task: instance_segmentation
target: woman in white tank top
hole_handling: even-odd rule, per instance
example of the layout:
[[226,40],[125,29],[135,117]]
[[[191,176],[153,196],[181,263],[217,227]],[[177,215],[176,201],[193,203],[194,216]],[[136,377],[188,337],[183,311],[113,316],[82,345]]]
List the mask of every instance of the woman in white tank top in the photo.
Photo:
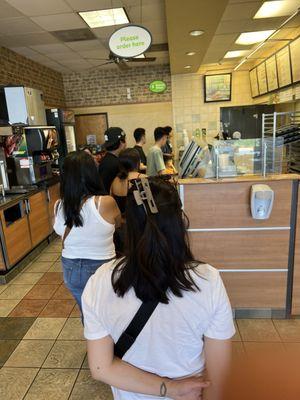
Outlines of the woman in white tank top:
[[57,234],[61,236],[63,241],[62,261],[64,281],[81,309],[81,295],[88,280],[100,266],[116,256],[113,238],[116,226],[121,218],[119,210],[114,199],[110,196],[102,195],[104,192],[94,160],[90,155],[83,151],[71,152],[65,159],[64,163],[61,187],[61,199],[55,204],[55,217],[54,228]]

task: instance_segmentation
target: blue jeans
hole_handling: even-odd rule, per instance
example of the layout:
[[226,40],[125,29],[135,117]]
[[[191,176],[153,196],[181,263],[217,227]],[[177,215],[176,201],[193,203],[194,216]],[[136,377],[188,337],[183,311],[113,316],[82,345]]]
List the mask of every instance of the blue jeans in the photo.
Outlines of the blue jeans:
[[74,297],[80,309],[82,312],[81,301],[81,297],[84,289],[89,279],[96,271],[100,266],[110,261],[111,260],[101,260],[79,259],[70,259],[62,257],[63,275],[65,284],[70,291]]

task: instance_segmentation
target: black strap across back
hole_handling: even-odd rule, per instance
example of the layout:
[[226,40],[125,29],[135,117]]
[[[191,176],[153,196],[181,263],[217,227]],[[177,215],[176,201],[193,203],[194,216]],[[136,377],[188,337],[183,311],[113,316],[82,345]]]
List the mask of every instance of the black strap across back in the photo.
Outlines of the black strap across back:
[[142,304],[126,329],[122,334],[116,344],[115,343],[114,352],[115,356],[122,359],[123,357],[132,346],[150,318],[159,303],[157,300],[152,302],[146,302]]

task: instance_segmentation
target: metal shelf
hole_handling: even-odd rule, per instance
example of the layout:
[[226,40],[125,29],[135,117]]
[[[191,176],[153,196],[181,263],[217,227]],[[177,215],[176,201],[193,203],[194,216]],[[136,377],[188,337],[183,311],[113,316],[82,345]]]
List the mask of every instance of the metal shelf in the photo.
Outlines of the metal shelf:
[[283,164],[285,167],[287,172],[300,172],[300,111],[296,111],[294,112],[275,112],[271,114],[262,114],[262,143],[272,138],[273,152],[273,167],[275,170],[275,156],[276,140],[281,137],[284,141],[285,152]]

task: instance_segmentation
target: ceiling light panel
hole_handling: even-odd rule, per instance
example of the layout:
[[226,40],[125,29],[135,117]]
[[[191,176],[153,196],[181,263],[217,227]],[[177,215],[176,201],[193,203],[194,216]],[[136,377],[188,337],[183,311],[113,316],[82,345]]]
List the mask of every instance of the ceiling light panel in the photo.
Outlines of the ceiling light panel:
[[194,30],[190,32],[190,35],[193,36],[200,36],[205,33],[203,32],[205,31],[200,30]]
[[47,31],[52,31],[69,30],[74,29],[87,28],[84,22],[77,14],[73,13],[65,13],[67,14],[48,15],[44,15],[30,18],[30,19],[42,28]]
[[229,51],[225,54],[224,58],[236,58],[245,56],[249,54],[251,52],[247,50],[237,50],[235,51]]
[[100,10],[83,12],[79,12],[79,14],[88,25],[91,28],[96,28],[124,24],[129,23],[129,20],[124,9],[125,8],[114,8],[112,9]]
[[[72,13],[72,8],[68,6],[66,1],[62,0],[40,1],[42,0],[8,0],[4,2],[2,0],[1,3],[4,3],[8,3],[22,13],[27,16],[39,16],[64,13]],[[1,15],[2,13],[2,4],[1,5]]]
[[265,1],[257,12],[254,17],[254,19],[279,17],[291,15],[296,11],[300,4],[299,5],[299,0],[277,0],[273,1]]
[[241,33],[235,43],[241,45],[249,45],[261,42],[267,39],[270,35],[276,31],[274,30],[267,30],[265,31],[247,32]]

